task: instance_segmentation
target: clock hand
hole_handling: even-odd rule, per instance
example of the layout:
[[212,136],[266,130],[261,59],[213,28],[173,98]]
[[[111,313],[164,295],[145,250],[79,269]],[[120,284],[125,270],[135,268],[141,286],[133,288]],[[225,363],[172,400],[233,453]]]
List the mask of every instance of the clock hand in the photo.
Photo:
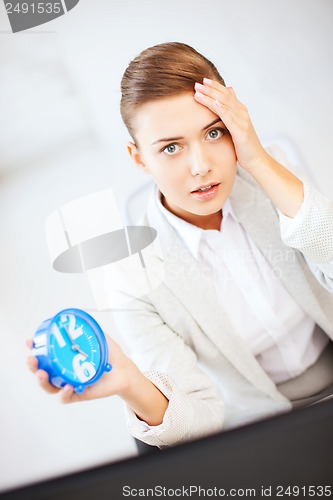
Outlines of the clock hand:
[[87,358],[88,358],[88,355],[79,348],[78,344],[73,343],[75,344],[72,345],[72,349],[78,352]]
[[62,322],[62,325],[64,328],[70,340],[72,345],[72,349],[78,352],[87,358],[88,358],[88,355],[80,349],[79,345],[75,343],[75,342],[67,327]]

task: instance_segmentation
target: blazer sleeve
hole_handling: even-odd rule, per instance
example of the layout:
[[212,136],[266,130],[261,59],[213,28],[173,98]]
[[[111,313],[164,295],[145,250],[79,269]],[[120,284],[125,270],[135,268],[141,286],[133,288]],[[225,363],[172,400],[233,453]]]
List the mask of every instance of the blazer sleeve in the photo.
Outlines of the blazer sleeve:
[[286,245],[301,251],[311,271],[322,286],[333,293],[333,203],[321,194],[314,186],[305,170],[299,165],[293,164],[287,156],[285,152],[281,147],[271,144],[267,149],[268,153],[302,180],[304,188],[304,200],[297,214],[292,218],[287,217],[277,209],[280,221],[280,230],[282,240]]
[[138,367],[151,382],[166,396],[169,402],[163,421],[160,425],[152,426],[140,420],[130,408],[125,405],[128,427],[131,434],[138,439],[147,443],[162,448],[220,431],[223,427],[224,413],[224,405],[215,385],[206,374],[199,370],[196,353],[185,343],[184,339],[169,327],[163,320],[149,301],[142,298],[135,301],[135,305],[113,315],[114,319],[119,330],[131,352],[131,357]]
[[301,251],[305,258],[310,269],[320,283],[329,291],[333,292],[333,203],[331,202],[320,193],[310,184],[304,183],[304,201],[297,214],[292,219],[284,215],[279,211],[281,235],[283,242],[287,245]]

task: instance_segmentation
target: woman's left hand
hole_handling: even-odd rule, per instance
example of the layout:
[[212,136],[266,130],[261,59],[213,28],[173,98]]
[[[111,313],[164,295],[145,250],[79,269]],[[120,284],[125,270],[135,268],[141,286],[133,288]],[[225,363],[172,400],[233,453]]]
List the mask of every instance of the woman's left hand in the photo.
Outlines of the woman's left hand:
[[254,129],[246,107],[239,101],[231,87],[226,87],[215,81],[204,79],[202,84],[196,82],[194,98],[197,102],[205,106],[220,117],[231,136],[235,149],[238,162],[241,167],[248,171],[266,193],[276,207],[285,215],[291,218],[297,213],[304,198],[303,182],[267,153],[261,144]]
[[220,117],[231,135],[232,140],[234,144],[237,158],[239,165],[243,168],[250,171],[257,163],[262,161],[267,154],[260,142],[255,131],[246,107],[237,98],[234,91],[231,87],[226,87],[216,81],[204,78],[203,84],[195,83],[195,92],[194,96],[197,102],[207,107],[214,113]]

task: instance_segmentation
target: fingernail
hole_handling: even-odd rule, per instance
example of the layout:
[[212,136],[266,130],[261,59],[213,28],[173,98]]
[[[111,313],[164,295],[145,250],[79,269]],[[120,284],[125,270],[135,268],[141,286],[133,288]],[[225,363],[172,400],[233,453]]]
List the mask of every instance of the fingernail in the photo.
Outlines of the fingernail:
[[67,393],[71,392],[72,389],[70,385],[68,384],[64,386],[63,390]]
[[213,83],[211,79],[205,78],[203,78],[203,82],[206,84],[211,85]]
[[204,94],[203,94],[200,92],[196,91],[195,94],[196,97],[200,98],[204,98],[205,97]]
[[204,90],[204,85],[201,84],[197,82],[195,84],[195,88],[199,90]]

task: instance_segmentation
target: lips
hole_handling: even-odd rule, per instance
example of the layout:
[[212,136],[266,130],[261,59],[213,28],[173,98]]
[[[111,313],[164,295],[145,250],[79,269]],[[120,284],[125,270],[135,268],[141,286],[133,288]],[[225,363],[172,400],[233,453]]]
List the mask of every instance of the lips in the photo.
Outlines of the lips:
[[202,202],[206,202],[215,198],[219,192],[221,183],[210,183],[212,184],[208,184],[200,186],[195,190],[191,192],[191,196],[195,198],[197,201]]
[[206,191],[208,191],[212,188],[218,185],[220,183],[212,183],[208,184],[202,185],[195,189],[196,190],[190,191],[193,193],[197,192],[202,193]]

